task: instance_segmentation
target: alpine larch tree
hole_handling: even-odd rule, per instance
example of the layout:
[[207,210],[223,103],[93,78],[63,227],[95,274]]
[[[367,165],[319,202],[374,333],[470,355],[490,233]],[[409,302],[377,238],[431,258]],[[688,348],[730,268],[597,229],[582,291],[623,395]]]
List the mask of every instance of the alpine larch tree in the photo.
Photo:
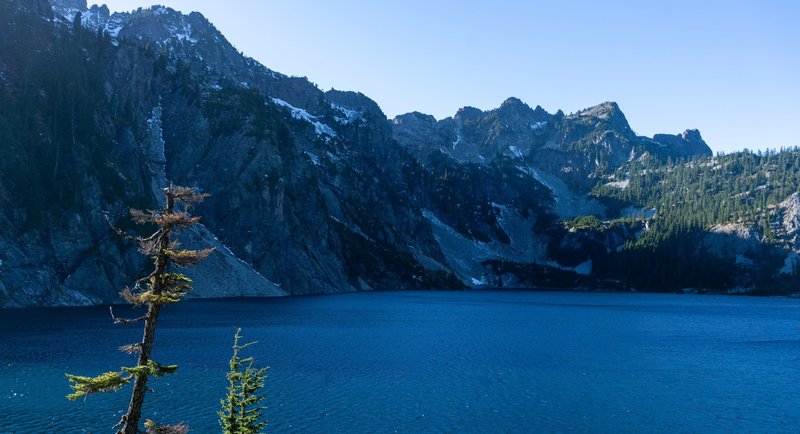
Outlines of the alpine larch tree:
[[177,369],[176,365],[163,365],[151,359],[158,317],[162,307],[166,304],[179,302],[191,289],[191,280],[184,275],[174,271],[174,267],[187,267],[195,265],[207,257],[214,249],[189,250],[181,249],[179,243],[172,238],[176,231],[191,226],[199,221],[199,217],[192,216],[188,213],[192,206],[204,200],[207,196],[192,188],[171,185],[164,189],[165,207],[159,211],[130,209],[130,215],[137,224],[154,224],[158,230],[146,237],[131,236],[116,228],[116,232],[125,238],[137,242],[141,253],[151,258],[155,267],[151,274],[136,281],[132,288],[126,288],[119,293],[125,300],[136,307],[147,306],[147,313],[139,318],[131,319],[116,318],[111,309],[111,316],[116,324],[144,323],[142,341],[123,346],[119,350],[138,355],[136,367],[122,367],[120,372],[107,372],[95,377],[86,377],[67,374],[73,393],[67,396],[72,401],[97,392],[116,391],[129,383],[133,383],[133,389],[127,412],[115,427],[120,427],[116,434],[136,434],[140,432],[139,426],[148,379],[171,374]]

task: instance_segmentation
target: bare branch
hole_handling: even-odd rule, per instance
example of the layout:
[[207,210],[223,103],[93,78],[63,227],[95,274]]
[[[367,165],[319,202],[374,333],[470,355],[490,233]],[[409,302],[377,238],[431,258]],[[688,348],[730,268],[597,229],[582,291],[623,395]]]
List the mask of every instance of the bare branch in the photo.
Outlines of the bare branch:
[[130,235],[121,229],[113,225],[109,217],[107,212],[103,212],[103,215],[106,221],[113,231],[121,237],[126,240],[133,241],[137,241],[139,238]]
[[123,424],[125,424],[127,420],[127,415],[123,415],[121,419],[117,424],[112,427],[112,429],[123,426]]
[[132,343],[134,344],[130,344],[119,347],[118,349],[129,354],[140,354],[142,350],[142,346],[141,343]]
[[132,319],[120,318],[116,317],[113,312],[113,307],[109,305],[110,316],[111,314],[112,319],[115,324],[133,324],[138,322],[143,321],[146,319],[146,315],[141,317]]
[[153,257],[158,254],[158,240],[155,238],[150,238],[152,239],[139,240],[139,246],[138,251],[144,255],[149,257]]

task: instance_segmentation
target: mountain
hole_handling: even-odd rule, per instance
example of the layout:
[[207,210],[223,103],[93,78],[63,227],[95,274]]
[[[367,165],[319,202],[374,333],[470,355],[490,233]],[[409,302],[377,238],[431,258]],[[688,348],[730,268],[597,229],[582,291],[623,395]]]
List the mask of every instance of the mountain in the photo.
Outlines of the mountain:
[[[197,211],[204,225],[183,235],[183,244],[218,247],[208,261],[194,270],[195,296],[285,295],[380,289],[495,287],[591,287],[673,291],[689,286],[711,291],[788,291],[755,277],[776,275],[773,264],[729,265],[747,252],[721,247],[740,232],[728,230],[729,216],[700,222],[698,207],[678,206],[690,214],[670,213],[671,206],[656,200],[676,193],[645,185],[655,176],[669,184],[677,172],[693,173],[716,160],[696,129],[677,135],[636,136],[617,103],[608,102],[572,114],[550,113],[512,97],[490,112],[466,107],[447,120],[413,112],[388,120],[377,103],[358,92],[319,89],[303,77],[290,77],[271,70],[239,52],[200,13],[183,14],[160,5],[111,15],[106,7],[75,0],[7,0],[0,3],[0,227],[0,307],[95,304],[117,301],[117,292],[148,269],[141,256],[111,230],[107,220],[130,231],[138,230],[126,217],[127,207],[154,208],[161,204],[160,190],[170,182],[197,187],[212,195]],[[691,276],[663,284],[640,278],[661,258],[670,257],[675,267],[706,266],[729,270],[730,279],[704,281]],[[770,258],[797,257],[791,229],[761,236],[766,224],[755,223],[753,245],[772,252]],[[767,217],[792,221],[793,199],[785,188],[763,199],[781,210],[764,217],[764,210],[743,216],[737,228]],[[671,255],[660,233],[679,246],[693,245],[709,236],[710,261]],[[693,222],[677,231],[662,216]],[[791,277],[796,269],[792,258],[778,265]],[[633,270],[623,265],[633,257],[640,261]],[[768,166],[749,165],[749,171],[767,170]],[[690,179],[674,179],[680,187]]]

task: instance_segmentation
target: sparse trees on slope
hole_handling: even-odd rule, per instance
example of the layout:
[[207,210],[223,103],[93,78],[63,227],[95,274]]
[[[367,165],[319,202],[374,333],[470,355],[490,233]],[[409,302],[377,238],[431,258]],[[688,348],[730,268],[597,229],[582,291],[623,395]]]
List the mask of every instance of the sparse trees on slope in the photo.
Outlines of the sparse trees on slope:
[[117,425],[121,427],[117,434],[136,434],[140,432],[139,427],[148,378],[172,374],[177,369],[175,365],[163,365],[151,359],[158,317],[163,304],[179,302],[191,289],[191,280],[181,273],[175,273],[172,266],[185,267],[197,264],[209,255],[214,249],[190,250],[180,249],[179,244],[171,238],[177,230],[191,226],[199,221],[199,217],[193,217],[188,212],[191,206],[204,200],[207,195],[201,194],[195,189],[172,185],[164,190],[166,204],[162,210],[154,211],[131,210],[131,216],[136,223],[157,225],[157,231],[146,237],[132,237],[117,229],[121,236],[138,242],[140,252],[153,260],[154,269],[151,274],[138,280],[132,288],[125,288],[120,294],[124,299],[136,307],[147,306],[147,312],[144,316],[133,319],[124,319],[111,316],[117,324],[143,323],[143,336],[141,341],[119,348],[123,351],[139,356],[135,367],[123,367],[120,372],[107,372],[95,377],[86,377],[67,374],[73,392],[67,398],[75,400],[97,392],[116,391],[129,383],[134,383],[131,399],[126,413]]

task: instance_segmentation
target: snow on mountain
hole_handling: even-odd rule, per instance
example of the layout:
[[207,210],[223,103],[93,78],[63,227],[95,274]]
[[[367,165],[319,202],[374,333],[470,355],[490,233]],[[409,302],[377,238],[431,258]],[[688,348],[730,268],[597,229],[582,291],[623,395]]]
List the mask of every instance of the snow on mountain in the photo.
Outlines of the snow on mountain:
[[317,135],[327,135],[331,137],[336,137],[336,133],[330,126],[318,121],[318,117],[312,115],[305,110],[295,107],[287,102],[275,97],[271,98],[274,103],[282,107],[289,109],[293,118],[311,123],[314,127]]

